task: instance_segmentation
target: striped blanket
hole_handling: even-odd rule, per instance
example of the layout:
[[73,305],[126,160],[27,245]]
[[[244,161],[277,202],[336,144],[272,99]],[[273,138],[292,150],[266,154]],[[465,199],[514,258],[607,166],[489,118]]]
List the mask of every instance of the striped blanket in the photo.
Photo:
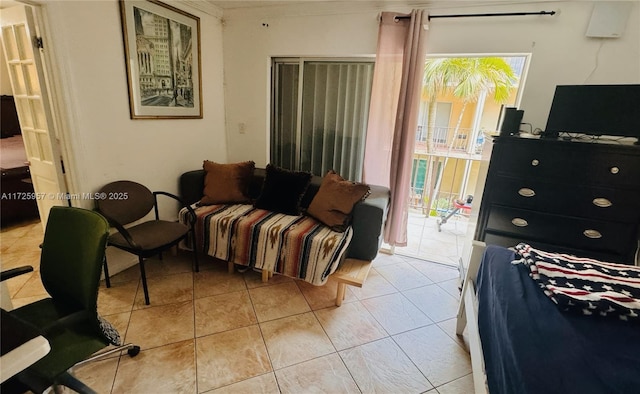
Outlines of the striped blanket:
[[[197,215],[196,234],[198,247],[210,256],[237,264],[263,269],[304,280],[315,285],[321,285],[326,283],[328,276],[336,270],[351,240],[353,231],[350,227],[344,233],[336,232],[312,218],[305,216],[292,216],[255,208],[250,204],[193,206]],[[182,223],[187,223],[188,210],[182,209],[179,216]]]
[[525,243],[521,243],[515,247],[516,255],[521,259],[513,261],[513,264],[523,264],[529,268],[531,277],[541,288],[550,299],[565,311],[577,312],[581,314],[616,318],[626,321],[640,322],[640,267],[620,264],[608,263],[586,258],[580,258],[570,255],[546,252],[536,249]]

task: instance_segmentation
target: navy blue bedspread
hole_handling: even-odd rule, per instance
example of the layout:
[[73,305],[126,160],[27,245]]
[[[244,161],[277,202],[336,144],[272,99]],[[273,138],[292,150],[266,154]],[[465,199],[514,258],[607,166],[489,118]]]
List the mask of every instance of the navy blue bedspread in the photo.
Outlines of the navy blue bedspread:
[[573,394],[640,394],[640,325],[611,319],[577,315],[561,312],[528,275],[526,266],[510,264],[515,258],[514,252],[498,246],[488,246],[478,273],[477,288],[479,303],[479,331],[482,342],[489,389],[491,394]]

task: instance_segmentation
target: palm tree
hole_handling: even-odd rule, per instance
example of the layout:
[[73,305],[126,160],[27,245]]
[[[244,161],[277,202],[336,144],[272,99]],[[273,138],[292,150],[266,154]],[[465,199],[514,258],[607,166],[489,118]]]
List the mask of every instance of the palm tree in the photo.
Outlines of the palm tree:
[[436,100],[438,95],[451,91],[454,96],[462,100],[463,105],[455,127],[454,134],[442,167],[437,176],[435,187],[431,188],[434,156],[431,156],[427,167],[427,177],[424,188],[429,187],[428,199],[430,208],[434,209],[435,201],[449,156],[459,130],[467,104],[476,101],[485,94],[493,91],[493,99],[499,103],[504,103],[509,97],[511,89],[517,81],[514,71],[504,58],[496,57],[472,57],[470,58],[435,58],[426,60],[423,87],[423,98],[428,100],[427,151],[433,153],[433,136],[435,128]]

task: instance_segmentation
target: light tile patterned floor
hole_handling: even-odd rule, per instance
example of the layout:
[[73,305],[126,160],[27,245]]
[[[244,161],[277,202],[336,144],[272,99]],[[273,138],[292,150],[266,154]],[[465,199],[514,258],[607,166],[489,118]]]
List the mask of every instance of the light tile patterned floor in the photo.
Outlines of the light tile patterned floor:
[[[203,257],[201,273],[192,273],[190,255],[181,253],[147,263],[151,306],[144,306],[137,265],[114,276],[111,288],[100,287],[99,312],[114,324],[126,340],[140,345],[143,349],[137,357],[117,356],[78,368],[75,374],[100,393],[388,393],[473,394],[470,363],[465,340],[455,336],[455,318],[458,301],[457,271],[451,267],[401,256],[379,255],[363,288],[347,287],[346,299],[340,308],[334,306],[336,284],[331,282],[321,287],[277,275],[264,285],[258,272],[227,274],[225,263]],[[42,231],[38,222],[26,226],[11,228],[0,233],[2,269],[29,264],[37,268]],[[19,306],[46,296],[37,272],[8,281],[14,305]]]
[[410,210],[409,214],[407,234],[408,238],[406,247],[395,247],[395,253],[398,254],[441,263],[458,267],[460,255],[461,257],[469,225],[468,217],[463,214],[457,214],[448,219],[446,223],[442,223],[438,232],[437,217],[428,217],[416,210]]

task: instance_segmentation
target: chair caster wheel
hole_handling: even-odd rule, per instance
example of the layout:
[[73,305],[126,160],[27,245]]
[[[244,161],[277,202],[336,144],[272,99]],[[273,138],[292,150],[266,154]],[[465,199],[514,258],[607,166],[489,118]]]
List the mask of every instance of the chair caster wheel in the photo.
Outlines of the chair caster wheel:
[[130,357],[134,357],[139,354],[140,350],[140,347],[138,346],[133,346],[132,348],[128,349],[128,351],[127,352]]

